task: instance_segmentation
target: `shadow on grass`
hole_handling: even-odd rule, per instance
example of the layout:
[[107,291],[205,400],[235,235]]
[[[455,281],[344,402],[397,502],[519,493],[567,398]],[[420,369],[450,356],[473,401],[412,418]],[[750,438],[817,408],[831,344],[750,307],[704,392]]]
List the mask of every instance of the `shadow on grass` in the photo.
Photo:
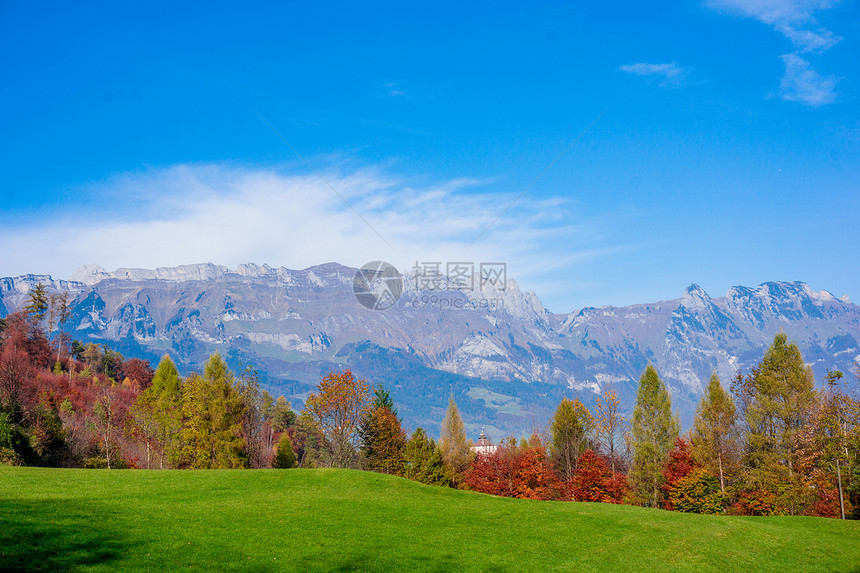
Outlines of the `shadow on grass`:
[[85,566],[109,564],[122,556],[129,548],[128,541],[123,538],[122,519],[111,509],[100,504],[81,500],[27,501],[0,499],[0,571],[70,571]]
[[[469,564],[463,560],[462,556],[443,555],[429,559],[414,558],[401,561],[384,560],[368,556],[357,556],[346,559],[335,565],[320,567],[319,571],[344,572],[369,571],[417,571],[429,573],[447,573],[475,568],[475,563]],[[481,564],[480,570],[489,573],[507,573],[514,570],[498,565]],[[311,571],[316,570],[312,565],[304,570]],[[321,558],[323,562],[329,558]]]

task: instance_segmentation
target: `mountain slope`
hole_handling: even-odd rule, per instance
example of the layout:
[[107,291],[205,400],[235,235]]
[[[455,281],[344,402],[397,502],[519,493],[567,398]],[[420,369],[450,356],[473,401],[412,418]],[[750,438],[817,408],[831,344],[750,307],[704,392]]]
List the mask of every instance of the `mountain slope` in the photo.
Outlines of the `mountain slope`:
[[705,381],[715,369],[724,382],[757,363],[777,332],[783,331],[798,344],[820,380],[827,368],[853,372],[860,357],[860,307],[824,291],[816,292],[803,283],[766,283],[755,288],[733,287],[724,297],[712,298],[696,284],[687,288],[678,299],[623,307],[586,308],[570,314],[552,315],[532,292],[522,292],[513,280],[472,289],[418,290],[423,277],[404,276],[404,293],[393,307],[380,312],[360,305],[352,292],[356,270],[332,263],[299,270],[245,264],[234,270],[212,264],[155,269],[120,269],[110,273],[96,266],[81,267],[68,282],[37,274],[0,280],[0,316],[24,307],[29,290],[41,282],[52,292],[68,292],[73,298],[72,317],[64,328],[80,341],[105,342],[126,355],[157,359],[168,352],[184,370],[196,369],[211,352],[219,351],[235,366],[249,363],[261,371],[270,390],[290,396],[297,407],[321,376],[334,369],[350,368],[374,382],[381,381],[390,387],[408,426],[422,425],[435,433],[450,393],[455,395],[471,432],[485,426],[495,435],[526,432],[545,423],[562,396],[579,396],[590,406],[595,393],[609,384],[620,392],[625,407],[631,409],[639,375],[651,361],[669,385],[675,407],[688,425]]

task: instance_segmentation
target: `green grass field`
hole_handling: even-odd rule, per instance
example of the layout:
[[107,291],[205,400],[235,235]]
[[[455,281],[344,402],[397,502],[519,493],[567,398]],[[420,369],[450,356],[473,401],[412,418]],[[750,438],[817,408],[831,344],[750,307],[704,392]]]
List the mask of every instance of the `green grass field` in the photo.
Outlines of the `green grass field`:
[[516,500],[426,486],[403,479],[365,472],[341,470],[167,471],[66,470],[0,467],[0,570],[159,570],[424,571],[860,571],[860,523],[816,518],[746,518],[691,515],[623,506]]

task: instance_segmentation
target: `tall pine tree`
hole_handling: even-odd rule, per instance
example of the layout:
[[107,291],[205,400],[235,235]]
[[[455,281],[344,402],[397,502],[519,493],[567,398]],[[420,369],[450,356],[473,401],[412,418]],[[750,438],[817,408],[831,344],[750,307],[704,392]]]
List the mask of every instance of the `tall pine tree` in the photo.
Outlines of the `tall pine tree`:
[[646,506],[658,507],[660,486],[663,480],[662,470],[666,459],[679,433],[680,425],[678,417],[672,414],[670,396],[655,368],[649,364],[641,377],[637,395],[636,405],[633,413],[631,427],[634,455],[631,474],[636,492]]

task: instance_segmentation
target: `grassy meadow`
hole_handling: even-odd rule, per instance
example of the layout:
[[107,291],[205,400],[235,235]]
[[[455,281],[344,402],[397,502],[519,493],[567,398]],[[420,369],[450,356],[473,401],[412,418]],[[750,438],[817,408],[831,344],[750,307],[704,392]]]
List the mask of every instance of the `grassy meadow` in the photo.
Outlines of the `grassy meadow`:
[[605,504],[526,501],[433,487],[380,474],[346,470],[204,470],[200,471],[78,470],[0,467],[0,570],[67,570],[431,571],[860,571],[860,522],[805,517],[761,518],[693,515]]

